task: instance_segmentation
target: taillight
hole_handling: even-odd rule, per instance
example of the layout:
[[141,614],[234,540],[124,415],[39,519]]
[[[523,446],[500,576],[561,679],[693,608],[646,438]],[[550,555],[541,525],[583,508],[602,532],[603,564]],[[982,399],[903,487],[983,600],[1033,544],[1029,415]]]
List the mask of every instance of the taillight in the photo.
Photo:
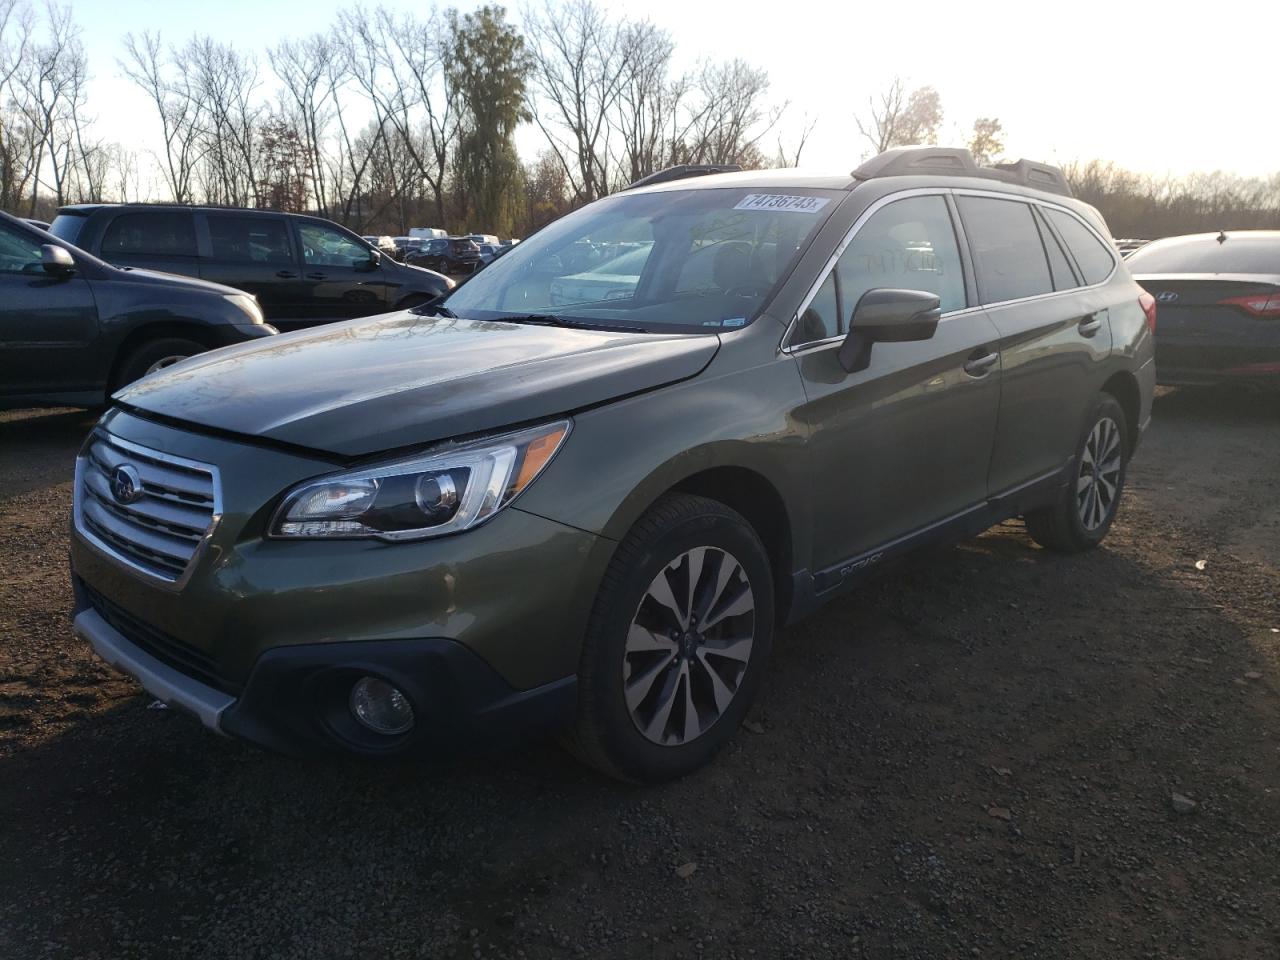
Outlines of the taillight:
[[1229,298],[1219,301],[1219,305],[1238,307],[1255,316],[1266,318],[1275,318],[1280,317],[1280,291],[1275,292],[1256,294]]
[[1153,295],[1144,291],[1139,298],[1139,303],[1146,317],[1146,322],[1149,332],[1154,335],[1157,317],[1157,303]]

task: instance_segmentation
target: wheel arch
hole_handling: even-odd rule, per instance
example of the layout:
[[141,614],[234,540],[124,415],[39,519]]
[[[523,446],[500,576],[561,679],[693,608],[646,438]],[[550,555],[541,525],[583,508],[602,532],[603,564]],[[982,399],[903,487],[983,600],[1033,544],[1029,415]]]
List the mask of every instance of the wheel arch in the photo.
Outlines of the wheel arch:
[[739,463],[707,467],[686,473],[682,476],[665,476],[659,484],[643,486],[654,492],[646,497],[643,503],[632,501],[617,513],[612,524],[621,536],[662,497],[674,493],[685,493],[716,501],[742,515],[760,538],[769,558],[774,582],[776,619],[778,623],[786,622],[792,604],[794,561],[796,547],[794,535],[795,521],[777,484],[762,472]]
[[220,344],[211,335],[207,325],[194,321],[179,319],[171,319],[144,324],[131,330],[117,347],[112,358],[107,384],[107,397],[120,387],[118,381],[123,367],[132,353],[145,343],[169,337],[178,337],[191,340],[201,344],[207,349],[212,349]]
[[1132,453],[1137,444],[1141,406],[1141,394],[1137,379],[1130,371],[1122,370],[1112,375],[1103,385],[1102,391],[1116,398],[1124,412],[1126,420],[1128,454]]

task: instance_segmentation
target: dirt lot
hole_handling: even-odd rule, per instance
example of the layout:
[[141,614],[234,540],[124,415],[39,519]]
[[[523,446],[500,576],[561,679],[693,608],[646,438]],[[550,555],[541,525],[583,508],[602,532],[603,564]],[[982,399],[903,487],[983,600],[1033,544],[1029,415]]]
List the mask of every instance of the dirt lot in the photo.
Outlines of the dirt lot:
[[[678,784],[640,791],[600,781],[546,745],[444,767],[289,762],[213,736],[173,712],[152,710],[136,686],[103,668],[70,634],[65,532],[72,455],[90,421],[83,413],[27,412],[2,416],[0,435],[0,957],[16,958],[535,957],[1277,957],[1280,937],[1280,399],[1172,393],[1157,400],[1156,421],[1132,467],[1128,500],[1104,549],[1071,559],[1035,549],[1016,522],[917,559],[782,636],[754,723],[711,768]],[[1193,812],[1175,812],[1173,792],[1195,801]]]

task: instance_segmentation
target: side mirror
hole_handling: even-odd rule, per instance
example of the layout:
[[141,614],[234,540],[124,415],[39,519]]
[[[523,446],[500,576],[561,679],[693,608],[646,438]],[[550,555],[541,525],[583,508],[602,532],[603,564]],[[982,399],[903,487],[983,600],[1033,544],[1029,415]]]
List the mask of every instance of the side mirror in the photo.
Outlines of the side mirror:
[[903,342],[928,340],[933,337],[941,316],[940,301],[938,295],[924,291],[878,288],[867,291],[859,300],[850,319],[849,331],[838,352],[839,361],[846,371],[851,373],[866,369],[870,361],[871,348],[875,342]]
[[359,269],[371,271],[377,269],[382,259],[383,255],[378,249],[371,249],[369,253],[369,259],[363,264],[359,265]]
[[41,248],[41,264],[44,271],[53,276],[64,278],[72,276],[76,271],[76,262],[65,248],[51,244],[44,244]]

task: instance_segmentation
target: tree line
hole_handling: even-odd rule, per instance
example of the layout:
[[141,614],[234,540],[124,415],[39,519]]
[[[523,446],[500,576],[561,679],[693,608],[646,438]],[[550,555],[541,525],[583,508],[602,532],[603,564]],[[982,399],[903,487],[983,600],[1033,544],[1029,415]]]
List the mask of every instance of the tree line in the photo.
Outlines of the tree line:
[[[179,43],[151,32],[125,34],[113,66],[146,97],[159,137],[146,148],[107,142],[95,132],[88,58],[69,6],[35,6],[34,0],[0,0],[0,210],[46,218],[62,203],[107,200],[165,200],[317,212],[364,233],[399,233],[413,224],[522,236],[570,210],[674,163],[736,163],[748,168],[798,165],[817,120],[806,117],[788,144],[777,135],[781,119],[794,105],[771,98],[768,71],[739,59],[709,60],[678,71],[672,35],[649,22],[618,16],[593,0],[534,0],[514,23],[499,5],[463,15],[452,9],[354,8],[341,11],[328,29],[278,42],[260,58],[198,33]],[[1264,181],[1213,173],[1177,179],[1145,177],[1096,161],[1067,169],[1078,194],[1101,209],[1118,235],[1152,236],[1198,229],[1280,226],[1280,175]],[[895,78],[853,118],[869,153],[904,144],[938,142],[943,120],[942,98],[932,86],[911,89]],[[1005,133],[996,117],[979,117],[959,136],[983,163],[998,160]],[[527,123],[539,131],[542,147],[533,159],[517,155],[515,131]]]

